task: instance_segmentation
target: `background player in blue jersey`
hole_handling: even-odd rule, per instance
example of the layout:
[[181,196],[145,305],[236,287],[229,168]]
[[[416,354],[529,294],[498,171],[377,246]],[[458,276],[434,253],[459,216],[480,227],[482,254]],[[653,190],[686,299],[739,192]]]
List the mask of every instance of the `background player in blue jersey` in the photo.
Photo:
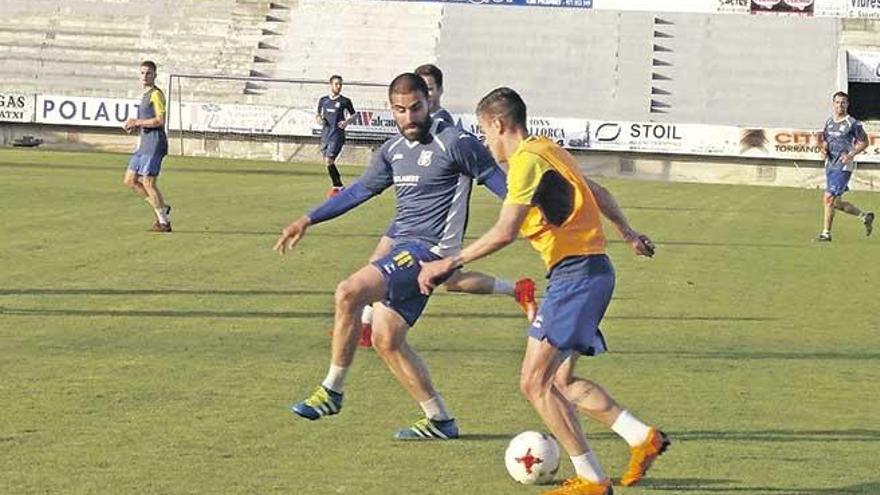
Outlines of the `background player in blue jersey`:
[[139,129],[139,143],[137,149],[131,158],[124,179],[124,184],[145,200],[153,207],[156,218],[151,230],[159,232],[171,232],[170,214],[171,208],[164,200],[157,184],[163,158],[167,155],[168,145],[166,134],[164,129],[166,109],[165,97],[161,90],[155,86],[157,67],[153,61],[143,61],[139,67],[139,79],[145,90],[138,108],[137,118],[129,118],[122,126],[127,133]]
[[[535,282],[529,278],[521,278],[515,282],[474,271],[459,271],[453,273],[443,285],[449,292],[461,292],[475,294],[501,294],[513,297],[522,308],[529,320],[533,320],[537,312],[537,305],[535,299]],[[434,64],[423,64],[415,69],[414,73],[422,77],[428,90],[429,114],[434,121],[440,120],[452,125],[457,125],[451,114],[441,106],[441,100],[443,93],[443,72]],[[363,347],[371,347],[372,321],[372,306],[368,305],[364,307],[361,317],[361,333],[359,344]],[[370,258],[371,263],[385,256],[392,250],[395,227],[393,223],[380,240]]]
[[399,382],[420,405],[426,415],[412,426],[396,432],[397,439],[447,439],[459,437],[458,426],[433,385],[424,363],[407,342],[407,334],[424,310],[428,297],[420,293],[416,279],[423,261],[435,260],[461,250],[468,211],[469,192],[474,178],[503,199],[505,192],[505,176],[484,146],[472,135],[444,122],[432,120],[429,115],[428,91],[422,78],[411,72],[396,77],[389,86],[389,101],[400,135],[387,140],[374,155],[370,165],[358,181],[286,227],[273,248],[283,254],[301,239],[309,226],[337,217],[393,185],[396,197],[394,244],[389,254],[363,267],[337,286],[335,319],[329,369],[326,378],[310,397],[291,406],[293,413],[311,420],[338,413],[342,405],[344,380],[357,348],[359,313],[364,306],[376,302],[373,332],[374,347]]
[[317,107],[316,121],[322,125],[322,129],[320,146],[332,185],[329,195],[337,193],[343,186],[339,172],[335,164],[336,159],[339,155],[345,142],[345,129],[353,119],[355,111],[351,100],[341,94],[343,82],[340,75],[332,75],[329,81],[330,93],[320,98]]
[[855,156],[865,150],[868,144],[867,135],[861,122],[848,115],[849,98],[843,91],[833,94],[833,116],[826,120],[823,128],[822,154],[825,158],[826,188],[824,195],[824,218],[823,229],[816,240],[829,243],[832,239],[831,231],[836,209],[859,217],[863,222],[867,235],[871,236],[875,214],[871,212],[864,212],[853,204],[842,200],[842,195],[849,190],[848,183],[856,167]]

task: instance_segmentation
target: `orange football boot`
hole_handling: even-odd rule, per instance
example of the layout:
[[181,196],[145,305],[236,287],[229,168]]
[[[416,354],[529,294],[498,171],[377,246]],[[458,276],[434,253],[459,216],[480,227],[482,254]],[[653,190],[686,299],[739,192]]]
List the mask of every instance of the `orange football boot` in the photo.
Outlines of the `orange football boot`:
[[632,486],[639,482],[645,475],[648,470],[656,459],[667,450],[671,443],[667,435],[663,432],[654,428],[650,428],[648,438],[640,445],[631,448],[631,455],[629,465],[627,470],[621,478],[620,483],[624,486]]
[[613,490],[611,480],[607,479],[602,482],[594,482],[578,476],[576,476],[564,481],[562,486],[543,493],[546,495],[613,495]]

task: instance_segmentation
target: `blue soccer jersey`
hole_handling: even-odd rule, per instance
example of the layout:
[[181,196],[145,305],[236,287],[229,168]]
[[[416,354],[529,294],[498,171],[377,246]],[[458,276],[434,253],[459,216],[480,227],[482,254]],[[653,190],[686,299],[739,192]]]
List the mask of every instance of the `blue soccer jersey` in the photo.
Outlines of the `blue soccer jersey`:
[[436,121],[439,120],[445,122],[449,124],[456,125],[456,123],[452,115],[448,111],[441,107],[438,110],[431,114],[431,118]]
[[347,97],[340,95],[335,99],[325,95],[318,101],[317,112],[321,116],[323,123],[322,134],[326,136],[337,133],[344,134],[344,130],[338,128],[339,124],[355,112],[352,102]]
[[480,183],[495,171],[497,166],[488,151],[475,136],[443,121],[435,120],[424,142],[411,142],[401,135],[386,141],[374,155],[370,165],[360,180],[370,191],[376,194],[393,185],[396,197],[396,214],[393,222],[395,243],[414,241],[427,245],[432,253],[444,257],[456,254],[460,251],[468,219],[468,208],[473,178]]
[[827,144],[828,154],[826,160],[826,167],[834,169],[838,169],[846,171],[851,171],[855,169],[856,164],[854,159],[844,165],[840,160],[841,156],[852,151],[856,142],[867,142],[867,135],[861,122],[848,115],[845,119],[839,122],[830,117],[826,122],[822,132],[823,138]]

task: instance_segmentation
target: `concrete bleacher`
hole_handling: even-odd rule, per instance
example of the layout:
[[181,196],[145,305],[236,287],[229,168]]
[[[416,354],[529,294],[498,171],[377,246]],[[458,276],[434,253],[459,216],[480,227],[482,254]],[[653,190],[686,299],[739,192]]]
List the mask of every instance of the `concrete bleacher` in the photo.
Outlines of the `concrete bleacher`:
[[261,28],[270,5],[266,2],[251,0],[196,0],[152,2],[128,1],[106,4],[83,0],[55,2],[55,9],[46,8],[50,2],[36,2],[31,10],[25,2],[14,15],[0,17],[0,62],[3,66],[3,86],[5,90],[66,94],[121,97],[135,97],[141,92],[137,82],[137,65],[140,60],[151,59],[159,65],[159,82],[170,72],[186,72],[248,75],[261,34]]
[[[828,113],[827,98],[836,88],[839,19],[697,14],[659,14],[584,10],[476,8],[464,4],[445,8],[437,60],[448,74],[445,99],[447,107],[455,111],[470,111],[481,96],[496,86],[509,85],[523,94],[533,115],[602,118],[621,120],[776,126],[815,126]],[[509,33],[521,33],[513,39]]]
[[[649,103],[650,51],[650,16],[643,14],[626,14],[606,11],[596,12],[561,9],[529,9],[471,8],[467,6],[450,6],[444,12],[442,32],[438,49],[438,62],[447,74],[445,99],[448,107],[457,111],[471,111],[480,97],[495,87],[505,85],[520,91],[531,107],[533,115],[567,117],[636,118]],[[510,33],[522,33],[513,39]]]
[[[356,1],[342,0],[300,0],[296,3],[291,2],[285,18],[287,22],[275,29],[283,29],[259,55],[276,61],[265,73],[276,78],[305,79],[325,81],[333,74],[339,74],[347,81],[387,83],[396,75],[422,64],[435,61],[435,51],[443,8],[440,4],[416,2],[408,3],[367,0]],[[266,92],[272,101],[306,105],[310,109],[314,104],[313,99],[326,91],[326,86],[320,85],[302,93],[293,92],[283,85],[271,85]],[[370,90],[350,86],[345,90],[360,107],[384,107],[384,89]]]
[[657,52],[653,58],[669,64],[655,67],[655,72],[669,76],[669,81],[655,82],[655,86],[671,93],[655,98],[664,103],[663,113],[651,115],[654,120],[670,122],[692,122],[746,126],[816,127],[827,117],[829,96],[838,89],[839,20],[831,18],[798,18],[790,16],[757,16],[681,14],[664,14],[655,18],[667,24],[656,25],[654,30],[669,34],[670,38],[655,39],[655,43],[669,48],[670,52]]
[[[18,5],[12,14],[0,17],[0,54],[4,90],[90,96],[137,97],[137,61],[150,58],[159,64],[159,86],[164,88],[170,72],[324,80],[338,72],[348,81],[388,82],[392,76],[426,62],[436,62],[447,75],[444,103],[451,111],[470,112],[480,97],[494,87],[507,84],[522,92],[535,116],[767,126],[813,127],[827,112],[827,98],[839,79],[838,54],[841,45],[876,46],[879,29],[877,21],[803,17],[620,12],[604,10],[510,8],[424,2],[391,2],[379,0],[159,0],[153,3],[136,0],[49,0]],[[183,80],[182,98],[193,101],[288,104],[310,109],[327,88],[322,82],[308,87],[273,83],[219,82]],[[385,107],[382,89],[362,90],[351,84],[346,89],[360,109]]]

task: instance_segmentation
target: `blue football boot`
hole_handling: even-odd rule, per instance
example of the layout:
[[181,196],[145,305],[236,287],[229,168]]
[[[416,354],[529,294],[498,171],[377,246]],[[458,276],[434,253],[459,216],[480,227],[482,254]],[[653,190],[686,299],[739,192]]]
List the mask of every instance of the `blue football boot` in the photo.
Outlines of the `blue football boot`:
[[343,394],[335,392],[320,385],[308,398],[291,406],[291,412],[297,415],[310,420],[316,420],[326,416],[338,414],[341,410],[343,399]]
[[455,419],[443,420],[435,420],[427,418],[422,418],[414,423],[411,427],[399,430],[393,437],[398,440],[445,440],[454,439],[459,437],[459,430]]

